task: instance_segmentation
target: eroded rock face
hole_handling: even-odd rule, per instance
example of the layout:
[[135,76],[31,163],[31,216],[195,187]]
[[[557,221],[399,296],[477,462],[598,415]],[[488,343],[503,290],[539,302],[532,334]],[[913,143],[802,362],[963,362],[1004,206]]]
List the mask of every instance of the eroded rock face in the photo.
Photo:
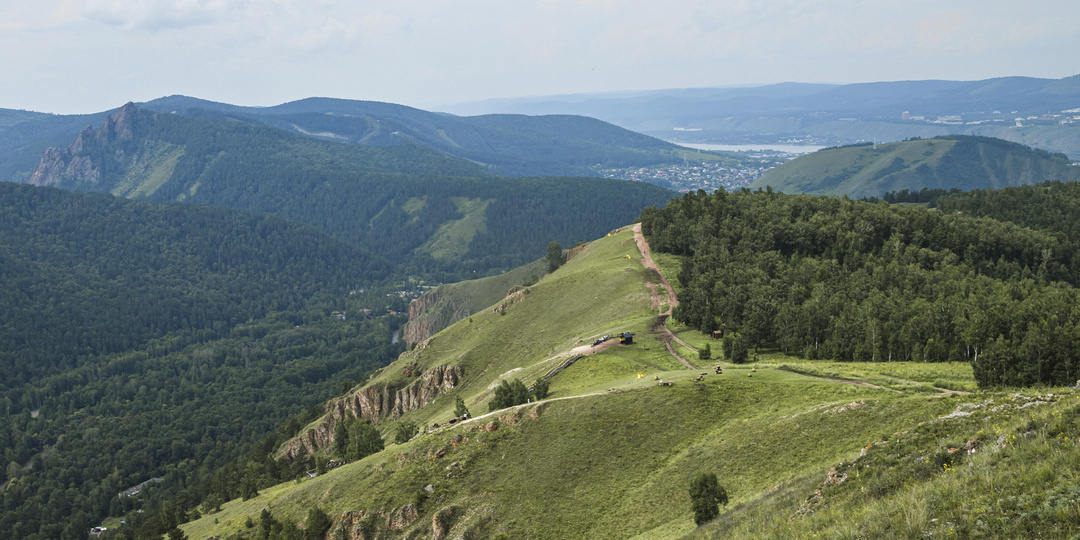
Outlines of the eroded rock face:
[[[112,115],[108,119],[99,129],[95,130],[87,126],[66,149],[48,148],[42,154],[38,167],[25,183],[37,186],[54,186],[64,183],[73,182],[77,184],[97,184],[101,177],[101,172],[94,167],[89,156],[79,155],[86,149],[95,145],[101,146],[111,142],[129,140],[133,138],[132,123],[136,108],[132,103],[128,103]],[[119,162],[124,159],[122,151],[116,157]]]
[[432,522],[432,540],[442,540],[446,538],[449,531],[454,512],[454,507],[447,507],[433,515]]
[[471,310],[468,301],[460,302],[454,302],[444,298],[437,289],[425,293],[409,303],[409,320],[403,328],[403,339],[408,343],[419,343],[429,338],[437,332],[458,321],[471,315]]
[[286,455],[290,458],[307,455],[319,449],[333,444],[334,429],[338,421],[347,417],[363,418],[375,423],[384,418],[396,419],[405,413],[427,405],[459,384],[464,372],[459,366],[445,365],[436,367],[424,372],[406,387],[396,390],[384,385],[371,385],[354,394],[332,400],[328,405],[328,413],[319,425],[289,442],[286,448]]
[[328,531],[327,538],[346,538],[350,540],[373,540],[380,537],[379,530],[401,531],[415,523],[419,518],[418,508],[412,504],[408,504],[390,511],[381,510],[373,512],[366,510],[348,511],[338,516],[333,527]]

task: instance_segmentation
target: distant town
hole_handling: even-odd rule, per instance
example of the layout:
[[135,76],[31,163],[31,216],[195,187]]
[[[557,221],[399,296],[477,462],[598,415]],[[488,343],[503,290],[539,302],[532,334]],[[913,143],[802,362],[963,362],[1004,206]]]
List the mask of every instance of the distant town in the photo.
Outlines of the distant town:
[[621,179],[647,182],[682,192],[702,189],[710,193],[722,187],[728,191],[736,190],[747,186],[767,171],[797,156],[791,153],[771,151],[746,151],[742,152],[723,152],[724,158],[716,162],[673,164],[642,167],[598,169],[596,173],[606,178]]
[[1062,110],[1060,114],[1048,113],[1040,115],[1017,116],[1017,110],[1006,113],[996,110],[986,113],[980,113],[941,115],[931,118],[905,111],[901,115],[901,120],[905,122],[923,122],[935,124],[954,125],[979,125],[990,124],[1003,125],[1012,124],[1016,127],[1022,127],[1036,125],[1069,125],[1080,121],[1080,108]]

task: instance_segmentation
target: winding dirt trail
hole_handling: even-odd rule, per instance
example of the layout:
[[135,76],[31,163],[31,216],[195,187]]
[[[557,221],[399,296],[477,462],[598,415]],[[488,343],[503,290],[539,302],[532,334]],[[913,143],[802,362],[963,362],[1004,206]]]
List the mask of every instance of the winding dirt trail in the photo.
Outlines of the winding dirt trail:
[[[933,387],[942,394],[947,395],[970,395],[972,392],[962,391],[958,391],[935,386]],[[925,383],[919,383],[918,381],[914,381],[891,375],[883,375],[886,377],[903,382],[914,384],[927,384]]]
[[863,381],[823,375],[817,375],[793,369],[785,369],[785,371],[796,374],[809,377],[825,379],[847,384],[862,386],[875,389],[886,390],[897,393],[904,393],[901,391],[876,385]]
[[[642,264],[645,268],[653,273],[660,285],[664,287],[668,294],[669,301],[667,310],[659,314],[659,316],[665,318],[671,315],[674,307],[678,306],[678,300],[672,287],[660,272],[652,258],[650,249],[648,244],[645,240],[641,231],[641,223],[636,223],[633,228],[634,237],[637,245],[643,256]],[[662,307],[659,295],[654,286],[652,286],[652,299],[653,307],[658,310]]]
[[[695,348],[689,346],[666,327],[666,320],[672,313],[674,308],[679,304],[673,288],[659,270],[652,258],[649,246],[642,235],[640,223],[636,223],[633,228],[635,241],[642,254],[642,265],[654,275],[655,279],[667,292],[668,306],[666,311],[659,313],[660,328],[662,329],[662,339],[668,352],[677,360],[689,369],[698,369],[676,352],[671,343],[672,339],[692,351],[697,352]],[[653,308],[659,311],[663,305],[655,284],[649,280],[648,285],[650,289]]]

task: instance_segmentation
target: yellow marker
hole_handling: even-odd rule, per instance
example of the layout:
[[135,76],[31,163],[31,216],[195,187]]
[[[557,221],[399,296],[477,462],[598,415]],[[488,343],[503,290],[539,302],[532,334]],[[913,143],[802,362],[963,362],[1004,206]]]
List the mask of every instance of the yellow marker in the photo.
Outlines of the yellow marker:
[[640,373],[640,371],[637,375],[638,378],[644,378],[644,373]]
[[631,259],[631,256],[630,255],[626,255],[627,260],[628,259]]

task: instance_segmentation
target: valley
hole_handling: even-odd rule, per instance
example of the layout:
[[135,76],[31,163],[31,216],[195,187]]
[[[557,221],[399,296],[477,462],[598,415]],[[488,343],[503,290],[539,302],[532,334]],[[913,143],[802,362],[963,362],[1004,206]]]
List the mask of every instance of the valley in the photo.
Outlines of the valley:
[[[20,538],[77,538],[102,525],[101,538],[275,539],[314,538],[566,538],[1027,536],[1064,537],[1080,520],[1070,503],[1076,481],[1054,472],[1077,457],[1077,320],[1076,169],[1065,156],[985,137],[951,136],[829,148],[791,160],[774,154],[724,154],[682,149],[584,117],[499,115],[459,118],[381,103],[317,99],[252,109],[175,96],[119,109],[61,141],[70,119],[27,130],[37,115],[13,115],[0,149],[13,159],[52,136],[35,169],[15,176],[29,185],[1,184],[0,269],[1,448],[7,465],[0,528]],[[701,474],[715,474],[729,499],[718,514],[699,522],[687,489]],[[967,505],[965,485],[1008,485],[998,498]],[[140,484],[138,495],[115,496]]]

